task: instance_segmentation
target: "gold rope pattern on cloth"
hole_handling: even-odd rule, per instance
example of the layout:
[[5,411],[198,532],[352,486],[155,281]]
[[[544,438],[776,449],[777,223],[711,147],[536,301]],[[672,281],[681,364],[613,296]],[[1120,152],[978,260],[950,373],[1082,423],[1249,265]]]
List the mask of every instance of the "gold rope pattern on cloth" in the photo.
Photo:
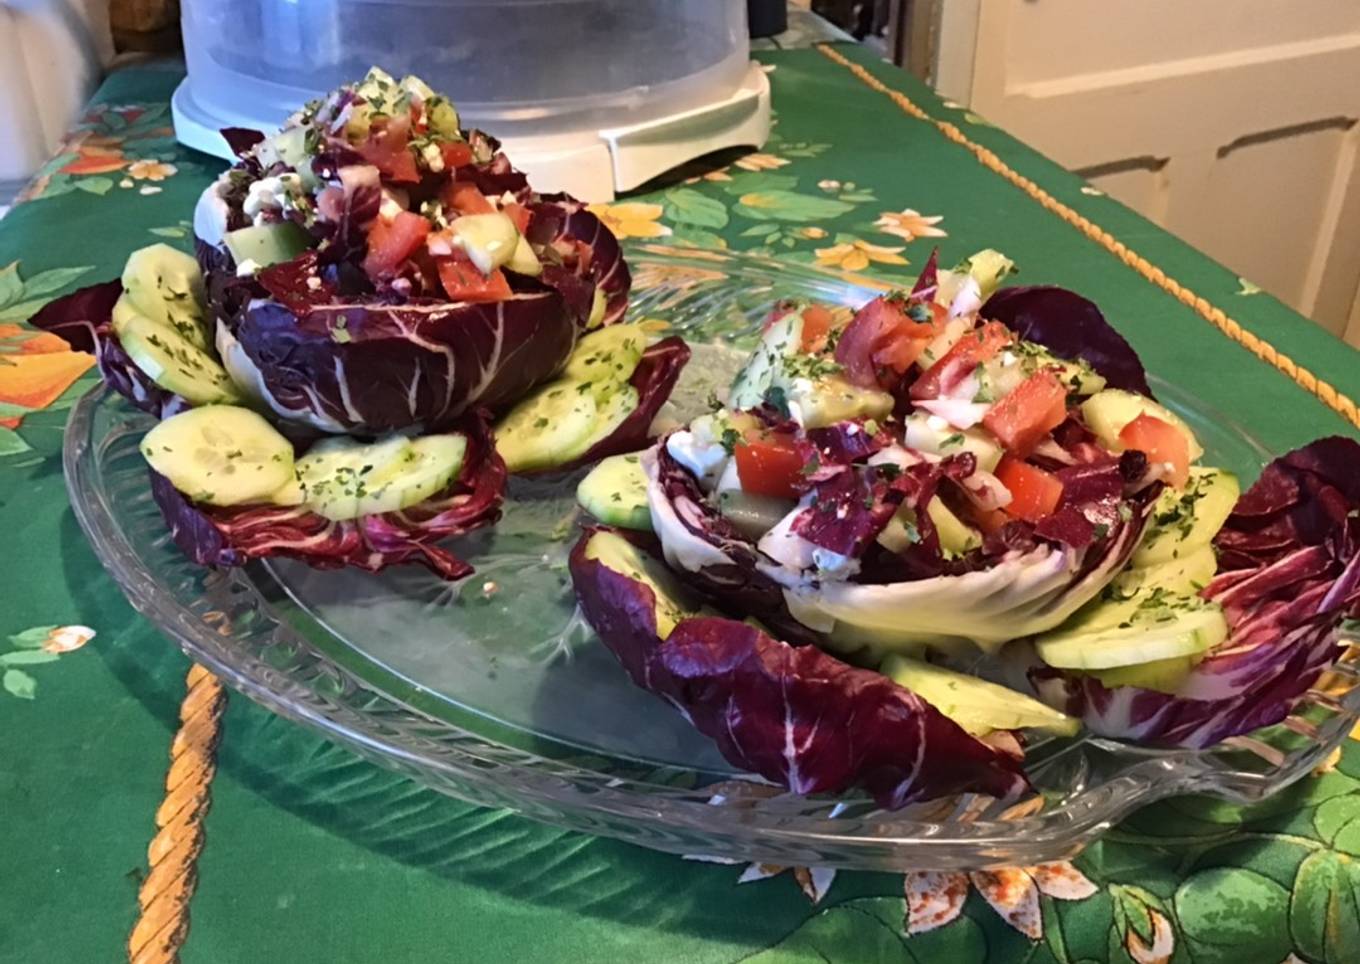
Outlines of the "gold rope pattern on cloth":
[[902,93],[887,86],[864,67],[853,62],[827,44],[819,44],[816,49],[827,58],[844,67],[868,87],[887,96],[904,112],[937,128],[945,137],[970,151],[980,163],[1017,187],[1041,205],[1119,258],[1123,263],[1192,309],[1228,337],[1286,375],[1356,427],[1360,429],[1360,405],[1263,339],[1249,331],[1208,300],[1181,284],[1098,225],[1054,197],[1032,180],[1013,170],[993,152],[969,139],[956,125],[932,117]]
[[210,789],[216,768],[215,755],[221,733],[221,717],[227,697],[220,681],[200,665],[194,663],[186,677],[187,693],[180,707],[181,724],[172,741],[164,797],[154,817],[158,829],[147,850],[150,869],[139,890],[140,915],[128,939],[128,959],[133,964],[165,964],[176,961],[189,929],[189,904],[197,883],[196,861],[204,846],[203,820],[210,806]]

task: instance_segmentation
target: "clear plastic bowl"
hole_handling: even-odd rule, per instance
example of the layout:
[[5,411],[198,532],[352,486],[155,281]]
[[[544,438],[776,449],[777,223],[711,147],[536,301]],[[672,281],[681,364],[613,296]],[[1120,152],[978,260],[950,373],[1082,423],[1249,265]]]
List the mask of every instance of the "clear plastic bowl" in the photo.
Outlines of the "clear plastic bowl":
[[303,0],[183,0],[183,31],[191,97],[201,112],[220,119],[281,121],[307,99],[359,76],[375,63],[396,76],[411,72],[453,97],[467,123],[506,138],[638,123],[705,105],[739,88],[750,59],[744,0]]

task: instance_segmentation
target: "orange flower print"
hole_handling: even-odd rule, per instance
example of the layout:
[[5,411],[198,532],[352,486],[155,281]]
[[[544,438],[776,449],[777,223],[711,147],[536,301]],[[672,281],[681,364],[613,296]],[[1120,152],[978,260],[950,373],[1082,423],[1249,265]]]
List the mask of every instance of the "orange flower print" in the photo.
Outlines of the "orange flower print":
[[72,652],[79,649],[95,637],[96,631],[86,626],[78,625],[55,627],[48,634],[41,647],[46,653],[61,654]]
[[940,215],[925,216],[913,209],[905,209],[900,212],[883,212],[874,224],[883,232],[894,235],[908,242],[920,237],[945,237],[947,233],[936,225],[943,219]]
[[1008,925],[1035,941],[1043,937],[1040,893],[1062,900],[1082,900],[1095,894],[1098,888],[1067,860],[1023,868],[1007,868],[969,873],[925,871],[906,873],[904,882],[907,907],[906,928],[908,935],[922,933],[949,924],[961,915],[970,884]]
[[[62,395],[71,384],[96,363],[93,355],[73,351],[63,339],[49,333],[36,333],[14,324],[0,324],[0,402],[31,409],[40,409],[49,405]],[[20,417],[9,417],[4,420],[5,428],[17,428]]]

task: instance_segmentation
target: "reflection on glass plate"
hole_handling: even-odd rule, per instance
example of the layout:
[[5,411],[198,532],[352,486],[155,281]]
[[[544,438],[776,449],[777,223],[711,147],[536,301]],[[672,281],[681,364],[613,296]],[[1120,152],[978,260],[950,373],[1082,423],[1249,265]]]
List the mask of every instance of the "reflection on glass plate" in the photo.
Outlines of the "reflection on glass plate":
[[[1070,855],[1129,810],[1163,796],[1198,790],[1237,800],[1256,799],[1308,772],[1351,729],[1360,701],[1348,655],[1285,723],[1201,752],[1148,750],[1091,738],[1039,741],[1029,749],[1029,770],[1041,794],[1008,807],[970,795],[885,813],[866,799],[807,799],[790,796],[735,771],[672,710],[631,683],[576,612],[565,564],[579,517],[572,495],[580,473],[512,483],[502,523],[459,540],[451,548],[476,566],[477,574],[453,586],[414,566],[374,575],[350,570],[323,572],[292,561],[275,561],[222,573],[189,564],[171,544],[149,493],[137,442],[151,421],[100,389],[78,403],[65,441],[67,478],[77,515],[101,559],[136,607],[229,684],[283,715],[318,727],[338,741],[441,791],[475,802],[510,807],[534,818],[667,850],[770,862],[890,869],[1029,865]],[[650,246],[635,247],[630,258],[637,283],[632,316],[684,334],[696,348],[668,414],[682,421],[703,409],[710,391],[728,382],[775,300],[798,296],[857,306],[875,292],[825,272],[741,255]],[[1253,480],[1268,456],[1245,432],[1183,391],[1154,380],[1157,395],[1191,423],[1207,450],[1206,460]]]

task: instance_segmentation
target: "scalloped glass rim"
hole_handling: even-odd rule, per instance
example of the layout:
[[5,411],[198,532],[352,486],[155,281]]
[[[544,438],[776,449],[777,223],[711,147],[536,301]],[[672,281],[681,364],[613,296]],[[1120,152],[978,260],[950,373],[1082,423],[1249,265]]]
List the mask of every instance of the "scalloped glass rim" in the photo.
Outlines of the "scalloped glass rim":
[[[863,799],[801,798],[753,783],[715,785],[713,774],[672,766],[644,768],[627,759],[567,754],[555,743],[531,744],[476,714],[455,718],[425,711],[416,690],[378,672],[359,672],[319,643],[326,630],[318,623],[302,627],[275,572],[261,564],[220,572],[192,566],[148,519],[145,473],[136,460],[135,438],[150,422],[101,387],[78,401],[67,428],[63,461],[77,519],[101,561],[137,609],[229,685],[280,715],[310,725],[361,754],[450,795],[581,831],[611,836],[661,850],[760,862],[889,870],[1025,866],[1071,856],[1128,813],[1159,798],[1198,791],[1236,802],[1258,801],[1306,774],[1347,736],[1360,714],[1354,649],[1340,649],[1336,669],[1283,723],[1204,751],[1162,751],[1094,738],[1037,741],[1029,751],[1030,770],[1044,773],[1045,796],[1010,806],[972,795],[885,812]],[[629,252],[638,281],[637,313],[666,316],[674,328],[692,337],[743,343],[774,298],[798,294],[849,304],[861,303],[879,285],[811,268],[730,253],[641,244]],[[1231,437],[1236,470],[1254,474],[1268,455],[1247,433],[1182,390],[1153,378],[1154,391],[1195,426],[1215,437]]]

